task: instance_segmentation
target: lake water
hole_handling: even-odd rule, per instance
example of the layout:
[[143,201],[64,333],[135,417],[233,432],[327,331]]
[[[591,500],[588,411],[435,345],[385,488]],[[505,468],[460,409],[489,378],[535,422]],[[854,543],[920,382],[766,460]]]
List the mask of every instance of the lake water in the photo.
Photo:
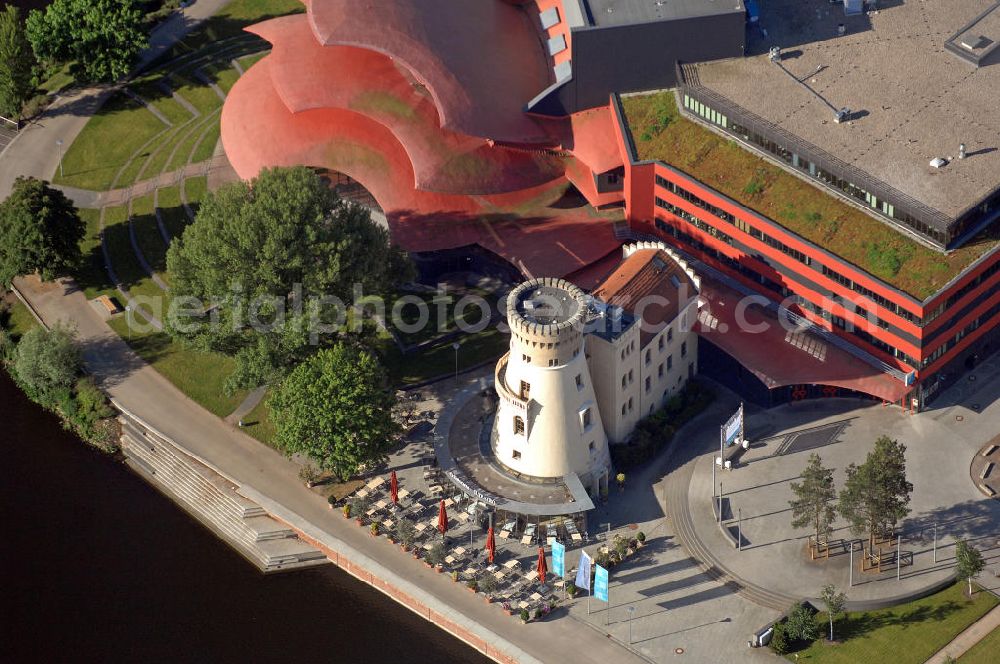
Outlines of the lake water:
[[8,662],[176,661],[487,662],[481,655],[349,575],[332,567],[266,577],[118,461],[93,450],[62,429],[57,419],[28,402],[0,369],[0,660]]

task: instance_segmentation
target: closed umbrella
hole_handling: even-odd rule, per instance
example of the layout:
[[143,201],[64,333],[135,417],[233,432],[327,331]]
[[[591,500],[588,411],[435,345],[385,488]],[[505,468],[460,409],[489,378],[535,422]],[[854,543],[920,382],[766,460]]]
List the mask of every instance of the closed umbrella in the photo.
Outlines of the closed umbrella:
[[547,569],[546,559],[544,549],[545,548],[539,547],[538,554],[537,571],[540,584],[545,584],[545,577]]
[[390,496],[393,503],[396,504],[398,503],[398,481],[397,476],[395,470],[392,470],[390,478]]
[[494,531],[491,525],[488,530],[486,545],[486,549],[489,563],[494,563],[495,552],[496,546],[495,548]]
[[440,501],[438,523],[437,527],[443,536],[449,528],[448,518],[444,499]]

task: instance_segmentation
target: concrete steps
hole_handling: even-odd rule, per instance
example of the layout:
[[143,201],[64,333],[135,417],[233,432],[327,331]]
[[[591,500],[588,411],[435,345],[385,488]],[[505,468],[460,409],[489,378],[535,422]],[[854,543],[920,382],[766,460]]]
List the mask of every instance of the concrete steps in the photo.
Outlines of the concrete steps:
[[144,428],[142,424],[123,415],[120,419],[122,424],[121,446],[131,467],[155,486],[171,497],[186,510],[264,572],[281,571],[329,563],[321,552],[301,541],[292,530],[269,516],[261,507],[238,493],[238,487],[173,444]]

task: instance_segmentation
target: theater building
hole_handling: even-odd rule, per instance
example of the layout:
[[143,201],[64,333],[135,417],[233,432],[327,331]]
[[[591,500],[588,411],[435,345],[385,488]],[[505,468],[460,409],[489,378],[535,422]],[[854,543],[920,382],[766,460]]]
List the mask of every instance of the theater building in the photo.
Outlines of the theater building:
[[[984,2],[907,4],[856,16],[845,16],[835,4],[819,13],[787,7],[760,15],[769,37],[751,30],[748,57],[715,62],[677,65],[678,86],[670,91],[612,99],[625,158],[625,194],[630,234],[660,237],[692,259],[694,269],[708,279],[699,333],[707,341],[747,367],[764,387],[782,397],[857,391],[914,408],[931,402],[938,391],[995,348],[1000,303],[1000,255],[995,221],[1000,215],[1000,152],[995,147],[1000,117],[1000,69],[959,61],[920,26],[930,19],[947,32],[968,33],[1000,26],[998,5]],[[783,316],[797,325],[771,334],[746,332],[733,318],[732,302],[748,295],[758,298],[759,317],[783,304]],[[771,43],[790,46],[774,52]]]

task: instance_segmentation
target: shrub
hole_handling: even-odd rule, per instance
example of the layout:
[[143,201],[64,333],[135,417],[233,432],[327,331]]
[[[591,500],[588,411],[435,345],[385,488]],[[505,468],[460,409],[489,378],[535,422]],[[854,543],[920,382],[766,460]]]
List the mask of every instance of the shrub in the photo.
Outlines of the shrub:
[[478,581],[474,578],[467,581],[466,586],[470,589],[474,591],[478,591]]
[[308,463],[299,470],[299,478],[311,486],[313,484],[318,480],[320,475],[318,470],[310,463]]
[[371,535],[376,536],[379,534],[379,524],[376,522],[374,522],[370,524],[370,529]]
[[497,580],[493,574],[487,572],[478,580],[478,589],[488,596],[495,592],[499,584]]
[[646,537],[643,531],[639,531],[636,537],[637,541],[641,543],[645,543]]
[[434,566],[442,564],[446,555],[443,544],[439,542],[433,545],[425,557],[425,560],[429,563]]
[[[352,506],[350,503],[346,503],[348,504],[343,505],[343,513],[346,518],[350,518],[352,511]],[[333,498],[333,496],[330,497]]]
[[527,609],[521,609],[520,614],[520,619],[524,622],[528,622],[528,621],[530,617],[529,613]]
[[797,604],[790,610],[784,627],[784,631],[787,638],[793,641],[801,641],[809,643],[815,640],[818,636],[818,626],[815,619],[814,612],[811,608],[801,604]]
[[785,628],[784,623],[774,623],[772,636],[769,642],[769,646],[777,655],[785,655],[788,651],[788,644],[785,632]]
[[540,620],[543,616],[544,614],[541,607],[536,607],[534,613],[534,619],[536,620]]
[[577,593],[577,586],[571,581],[566,581],[566,587],[567,594],[571,597],[575,597]]
[[18,380],[29,396],[48,406],[56,405],[59,400],[58,390],[70,390],[74,385],[81,367],[81,357],[70,329],[57,325],[49,331],[39,327],[33,328],[26,332],[17,345],[14,360],[14,371]]
[[626,550],[628,549],[628,540],[620,534],[614,536],[613,544],[614,550],[620,560],[624,558]]
[[396,533],[400,543],[407,547],[411,546],[415,538],[415,526],[408,518],[400,518],[396,524]]

